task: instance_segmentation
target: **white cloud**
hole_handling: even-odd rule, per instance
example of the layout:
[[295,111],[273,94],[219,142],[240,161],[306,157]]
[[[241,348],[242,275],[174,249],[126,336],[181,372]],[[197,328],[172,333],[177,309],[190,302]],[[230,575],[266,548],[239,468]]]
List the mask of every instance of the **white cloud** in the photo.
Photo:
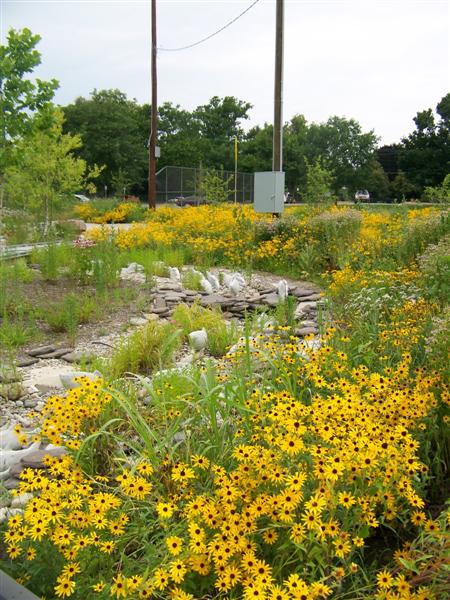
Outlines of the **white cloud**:
[[[434,106],[449,90],[449,7],[446,1],[419,2],[368,0],[285,0],[285,62],[284,115],[286,120],[296,113],[303,113],[308,120],[322,121],[334,114],[357,118],[365,130],[372,129],[386,142],[397,141],[413,129],[412,119],[417,111]],[[20,28],[26,26],[43,37],[39,47],[44,61],[36,73],[43,78],[56,77],[62,83],[56,98],[62,105],[81,95],[86,96],[95,88],[118,88],[142,102],[148,102],[150,97],[150,1],[91,1],[85,2],[0,0],[2,15],[2,41],[9,27]],[[254,105],[251,115],[251,125],[272,120],[273,96],[275,0],[262,0],[230,28],[204,44],[183,52],[159,52],[159,101],[171,101],[189,109],[206,102],[212,96],[233,95]],[[252,0],[225,1],[217,0],[180,1],[158,0],[158,43],[164,47],[185,45],[211,33],[248,7]]]

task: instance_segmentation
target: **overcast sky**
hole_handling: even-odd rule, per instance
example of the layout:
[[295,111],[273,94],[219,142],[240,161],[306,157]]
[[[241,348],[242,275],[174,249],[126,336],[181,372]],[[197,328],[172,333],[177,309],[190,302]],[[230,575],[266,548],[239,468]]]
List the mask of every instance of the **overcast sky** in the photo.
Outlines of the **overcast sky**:
[[[446,0],[285,0],[284,121],[301,112],[310,121],[321,122],[334,115],[357,118],[365,131],[373,129],[383,143],[397,142],[415,128],[412,119],[418,110],[434,107],[450,89],[450,2]],[[71,102],[78,96],[88,97],[93,89],[118,88],[141,103],[150,100],[150,0],[1,0],[1,40],[4,44],[8,29],[28,27],[43,38],[38,47],[42,55],[42,64],[34,73],[42,79],[55,78],[61,83],[55,101],[63,105]],[[233,95],[252,104],[250,126],[273,121],[275,0],[260,0],[255,6],[230,27],[212,39],[194,48],[180,52],[158,52],[159,102],[170,101],[190,110],[214,96]],[[158,45],[165,48],[187,45],[217,30],[252,4],[253,0],[157,0]]]

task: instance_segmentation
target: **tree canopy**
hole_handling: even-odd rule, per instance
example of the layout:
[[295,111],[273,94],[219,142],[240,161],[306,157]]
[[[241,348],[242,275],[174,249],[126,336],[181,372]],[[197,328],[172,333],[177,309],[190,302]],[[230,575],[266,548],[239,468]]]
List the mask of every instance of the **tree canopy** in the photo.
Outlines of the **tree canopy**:
[[420,193],[427,187],[439,186],[450,171],[450,92],[440,100],[436,107],[436,117],[431,108],[419,111],[414,118],[416,129],[408,136],[403,139],[399,157],[399,168],[410,182]]
[[31,129],[35,112],[48,107],[58,86],[58,82],[54,79],[46,82],[37,78],[33,81],[30,75],[41,62],[41,56],[36,46],[41,39],[39,35],[34,35],[28,28],[17,31],[11,28],[8,33],[6,45],[0,45],[0,133],[1,137],[0,150],[0,168],[2,172],[8,162],[8,158],[12,143],[15,139],[28,133]]
[[[305,191],[307,182],[307,164],[315,164],[319,157],[324,168],[333,173],[333,192],[338,195],[343,189],[351,195],[356,189],[368,189],[373,197],[382,198],[394,196],[399,198],[418,194],[427,186],[440,184],[449,170],[450,95],[446,95],[437,105],[437,118],[429,108],[418,112],[414,119],[416,130],[398,144],[377,148],[379,141],[374,131],[364,131],[357,120],[336,115],[321,123],[310,122],[301,114],[294,115],[284,126],[283,167],[286,173],[286,186],[293,193]],[[249,117],[251,104],[231,96],[220,98],[214,95],[209,102],[189,111],[176,104],[165,102],[158,109],[158,144],[161,148],[161,156],[158,160],[158,170],[169,165],[234,170],[233,138],[239,141],[239,170],[252,172],[271,169],[273,127],[267,123],[244,130],[243,124]],[[118,90],[94,91],[89,99],[79,98],[72,104],[64,108],[66,119],[65,130],[81,135],[84,144],[79,154],[90,164],[95,163],[106,165],[98,185],[117,190],[122,184],[129,192],[144,194],[147,184],[150,105],[141,106]]]

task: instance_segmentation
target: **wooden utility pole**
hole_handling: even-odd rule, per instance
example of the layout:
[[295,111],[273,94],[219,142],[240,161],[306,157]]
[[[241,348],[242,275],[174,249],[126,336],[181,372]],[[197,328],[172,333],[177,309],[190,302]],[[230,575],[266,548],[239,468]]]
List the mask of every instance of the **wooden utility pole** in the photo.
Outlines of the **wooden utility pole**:
[[274,115],[273,138],[273,154],[272,171],[282,171],[282,135],[283,131],[282,114],[282,99],[283,77],[283,45],[284,23],[284,0],[276,0],[276,32],[275,55],[275,77],[274,100]]
[[151,31],[152,43],[151,66],[152,89],[151,112],[151,121],[149,151],[149,170],[148,193],[148,200],[149,208],[156,209],[156,155],[157,121],[157,45],[156,22],[156,0],[152,0],[151,5]]

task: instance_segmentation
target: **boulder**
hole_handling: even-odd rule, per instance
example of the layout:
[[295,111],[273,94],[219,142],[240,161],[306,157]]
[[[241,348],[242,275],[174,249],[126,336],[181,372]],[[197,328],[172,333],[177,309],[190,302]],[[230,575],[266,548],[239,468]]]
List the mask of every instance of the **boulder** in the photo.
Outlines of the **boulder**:
[[146,318],[138,317],[132,317],[129,322],[130,322],[130,325],[135,326],[142,326],[146,325],[148,321]]
[[89,372],[79,371],[80,372],[75,372],[68,374],[61,374],[60,379],[62,386],[66,389],[73,389],[81,386],[79,382],[74,381],[75,378],[82,377],[86,377],[93,381],[94,380],[100,377],[101,379],[102,375],[99,371],[94,371],[93,373]]
[[61,356],[62,360],[63,360],[69,363],[75,363],[84,362],[89,363],[97,357],[97,355],[91,352],[87,351],[80,350],[76,350],[65,354]]

